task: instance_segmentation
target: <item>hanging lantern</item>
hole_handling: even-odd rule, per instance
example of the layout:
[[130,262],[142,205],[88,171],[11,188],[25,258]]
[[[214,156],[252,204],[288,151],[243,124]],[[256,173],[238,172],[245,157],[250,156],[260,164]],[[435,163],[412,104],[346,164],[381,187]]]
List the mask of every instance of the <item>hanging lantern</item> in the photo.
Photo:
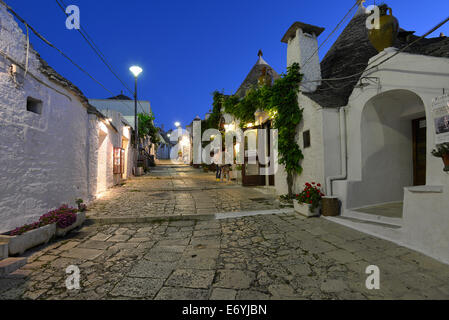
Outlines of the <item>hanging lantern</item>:
[[380,16],[379,21],[379,28],[374,28],[369,30],[369,39],[372,44],[377,51],[380,52],[389,47],[392,47],[396,41],[399,29],[399,23],[397,19],[393,16],[391,8],[385,4],[379,6],[379,12]]

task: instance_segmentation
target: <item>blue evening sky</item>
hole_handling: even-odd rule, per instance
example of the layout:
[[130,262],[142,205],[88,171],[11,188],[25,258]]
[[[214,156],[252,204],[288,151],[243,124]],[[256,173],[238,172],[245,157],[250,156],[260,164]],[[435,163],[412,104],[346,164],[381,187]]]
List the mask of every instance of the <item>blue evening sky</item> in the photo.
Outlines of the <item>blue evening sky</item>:
[[[198,114],[201,118],[211,108],[212,98],[211,93],[215,90],[223,90],[228,94],[234,93],[257,60],[258,49],[263,50],[265,60],[279,73],[284,72],[286,65],[286,45],[279,41],[293,22],[300,21],[327,28],[319,38],[319,43],[325,39],[356,0],[321,1],[289,0],[191,0],[129,0],[125,1],[97,0],[64,0],[65,4],[79,5],[81,12],[81,23],[102,51],[121,78],[133,89],[133,79],[127,68],[135,63],[145,69],[139,80],[139,98],[151,101],[157,125],[164,124],[166,129],[172,127],[175,121],[180,121],[184,127]],[[54,0],[5,0],[10,6],[48,39],[65,52],[113,92],[119,94],[122,89],[126,95],[132,96],[103,64],[76,30],[67,30],[65,26],[65,16]],[[387,0],[403,29],[415,31],[420,36],[448,16],[449,10],[449,0]],[[80,88],[88,98],[107,98],[111,95],[68,62],[58,53],[33,36],[31,40],[34,47],[50,65]],[[319,51],[322,58],[343,28]],[[432,35],[437,37],[441,31],[449,36],[449,23]],[[368,0],[365,5],[373,4],[374,0]]]

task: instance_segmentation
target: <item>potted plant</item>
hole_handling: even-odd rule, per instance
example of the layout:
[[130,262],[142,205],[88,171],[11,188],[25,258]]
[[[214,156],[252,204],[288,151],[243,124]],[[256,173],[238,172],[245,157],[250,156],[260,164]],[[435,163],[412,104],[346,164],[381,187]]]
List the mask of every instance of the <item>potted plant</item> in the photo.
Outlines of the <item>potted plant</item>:
[[324,194],[321,189],[321,184],[317,184],[314,182],[310,183],[306,183],[304,189],[301,193],[296,195],[293,201],[294,205],[295,211],[303,215],[308,217],[319,216],[320,214],[320,209],[322,198]]
[[[87,207],[82,199],[77,199],[76,202],[78,206],[78,209],[70,208],[66,205],[61,206],[60,208],[52,212],[52,214],[57,216],[56,229],[56,236],[60,237],[64,237],[67,233],[83,224],[86,218]],[[46,214],[51,216],[50,214]]]
[[136,170],[135,175],[138,176],[142,176],[144,171],[143,164],[139,163],[136,168]]
[[70,231],[81,225],[85,221],[87,208],[82,199],[77,199],[78,209],[72,208],[67,205],[63,205],[57,209],[49,212],[41,216],[38,221],[31,224],[27,224],[17,228],[0,236],[0,240],[5,240],[8,244],[9,255],[14,256],[12,255],[22,254],[27,250],[36,246],[49,242],[55,235],[60,236],[64,236]]
[[444,159],[443,160],[444,166],[445,166],[444,170],[445,172],[449,172],[449,143],[444,143],[436,146],[436,150],[435,148],[432,152],[432,155],[436,157]]
[[242,180],[242,165],[236,165],[235,168],[235,178],[237,181],[237,182]]
[[0,240],[5,240],[8,244],[9,256],[20,255],[22,254],[27,250],[33,247],[49,242],[51,238],[55,235],[56,231],[56,223],[45,224],[40,221],[34,223],[25,225],[15,229],[0,236]]

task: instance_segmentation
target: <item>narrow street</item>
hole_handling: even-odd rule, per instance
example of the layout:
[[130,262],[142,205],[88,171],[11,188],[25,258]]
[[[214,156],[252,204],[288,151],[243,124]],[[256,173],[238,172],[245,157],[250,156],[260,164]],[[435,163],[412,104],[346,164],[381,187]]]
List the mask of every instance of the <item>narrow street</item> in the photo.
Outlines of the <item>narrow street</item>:
[[[226,299],[449,299],[449,267],[423,255],[388,242],[354,231],[321,218],[307,219],[295,213],[289,208],[281,208],[275,198],[253,188],[244,188],[232,183],[217,183],[212,174],[188,167],[162,165],[148,175],[130,180],[124,185],[113,189],[92,205],[89,214],[89,223],[63,240],[40,247],[30,253],[27,266],[0,280],[0,299]],[[70,264],[80,267],[81,289],[72,291],[66,289],[66,269]],[[368,290],[365,285],[366,277],[365,270],[370,264],[380,267],[380,290]],[[247,211],[268,212],[273,209],[277,213],[252,216],[215,219],[214,213],[234,212],[241,216]]]

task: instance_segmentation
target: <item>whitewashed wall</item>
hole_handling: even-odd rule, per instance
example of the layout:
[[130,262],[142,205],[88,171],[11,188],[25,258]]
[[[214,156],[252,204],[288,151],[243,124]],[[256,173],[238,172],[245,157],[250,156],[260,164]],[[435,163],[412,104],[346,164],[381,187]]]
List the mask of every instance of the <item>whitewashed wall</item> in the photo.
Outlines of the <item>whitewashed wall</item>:
[[306,33],[301,29],[297,29],[296,32],[295,37],[288,40],[287,55],[287,66],[289,66],[296,62],[301,66],[301,71],[304,75],[303,80],[305,83],[301,86],[301,89],[306,92],[314,92],[321,82],[306,82],[321,79],[321,69],[318,54],[315,53],[318,48],[318,43],[315,34],[311,35]]
[[[38,70],[40,63],[34,52],[30,50],[29,65],[29,73],[24,79],[24,71],[19,68],[17,78],[19,85],[15,84],[8,72],[11,62],[0,54],[0,224],[0,232],[7,231],[24,223],[33,221],[41,215],[63,203],[74,205],[75,198],[89,199],[88,173],[88,150],[87,139],[89,123],[86,109],[74,94],[47,79]],[[26,39],[16,22],[3,6],[0,6],[0,50],[21,64],[25,64],[26,46]],[[26,110],[28,96],[41,100],[43,104],[42,115],[32,113]],[[54,89],[49,88],[37,82],[30,74],[34,75]]]
[[[372,85],[364,89],[355,89],[350,98],[347,115],[348,131],[348,180],[334,182],[334,190],[343,202],[344,210],[371,203],[375,200],[379,202],[394,200],[404,200],[403,225],[399,242],[449,264],[449,175],[443,172],[443,161],[430,155],[435,146],[435,128],[431,111],[432,99],[443,94],[443,88],[449,91],[449,59],[439,58],[402,53],[383,65],[379,71],[373,72],[370,76],[379,78],[380,86]],[[427,155],[426,186],[411,187],[411,145],[410,140],[411,120],[425,115],[427,119]],[[385,51],[372,58],[371,62],[386,58],[393,53]],[[401,119],[410,125],[409,130],[405,133]],[[372,133],[377,119],[377,134]],[[372,112],[373,102],[377,105],[376,112]],[[394,199],[387,198],[397,193]],[[395,110],[386,110],[381,107],[390,108]]]
[[[132,174],[132,169],[134,165],[135,153],[134,149],[131,144],[131,135],[125,124],[123,122],[124,118],[119,112],[111,110],[103,110],[102,112],[106,117],[111,119],[112,126],[107,123],[102,122],[98,122],[97,129],[98,135],[97,184],[96,193],[98,194],[104,192],[109,188],[120,183],[125,179],[129,178]],[[113,173],[113,153],[114,147],[123,148],[125,149],[125,171],[123,175]]]
[[[293,192],[298,193],[302,191],[306,182],[314,182],[321,184],[324,192],[325,188],[325,181],[327,176],[333,176],[341,173],[340,148],[340,129],[338,109],[324,109],[312,100],[300,93],[298,97],[299,107],[303,109],[303,120],[297,128],[297,132],[296,141],[303,153],[304,159],[300,162],[303,169],[302,174],[294,176]],[[275,176],[275,185],[278,194],[286,194],[288,191],[286,180],[287,175],[283,166],[279,166],[279,169]],[[303,132],[310,130],[311,146],[304,149]]]
[[[379,184],[383,181],[386,191],[391,186],[390,192],[399,192],[403,196],[403,187],[409,187],[412,182],[408,182],[410,178],[410,161],[405,165],[406,160],[394,159],[386,154],[382,157],[374,161],[373,156],[380,155],[390,144],[392,156],[399,155],[399,150],[393,144],[400,148],[409,148],[400,152],[411,161],[411,143],[403,144],[400,140],[405,137],[399,126],[409,124],[408,138],[411,132],[411,119],[427,116],[427,185],[443,185],[445,176],[442,170],[442,160],[431,156],[431,150],[435,148],[434,129],[434,122],[432,121],[431,108],[432,99],[443,94],[443,88],[449,87],[449,60],[447,59],[401,53],[397,56],[383,65],[379,71],[373,72],[370,76],[380,78],[380,86],[373,84],[363,89],[355,89],[350,98],[347,109],[348,159],[348,180],[334,182],[334,188],[344,201],[344,207],[349,208],[372,204],[373,202],[386,202],[394,200],[388,198],[386,193],[384,197],[373,198],[373,195],[379,192]],[[367,170],[373,171],[373,167],[378,169],[378,175],[383,176],[382,172],[407,170],[407,174],[403,172],[402,176],[407,175],[401,186],[394,186],[387,180],[372,181],[372,176]],[[367,131],[373,129],[373,116],[384,123],[377,129],[377,135]],[[383,52],[370,60],[377,61],[393,53]],[[370,111],[373,107],[373,101],[377,106],[376,111]],[[399,140],[393,141],[395,131]],[[390,110],[380,108],[388,104]],[[386,95],[387,99],[382,99],[382,95]],[[399,122],[399,118],[403,118],[403,122]],[[395,196],[399,201],[400,196]]]

